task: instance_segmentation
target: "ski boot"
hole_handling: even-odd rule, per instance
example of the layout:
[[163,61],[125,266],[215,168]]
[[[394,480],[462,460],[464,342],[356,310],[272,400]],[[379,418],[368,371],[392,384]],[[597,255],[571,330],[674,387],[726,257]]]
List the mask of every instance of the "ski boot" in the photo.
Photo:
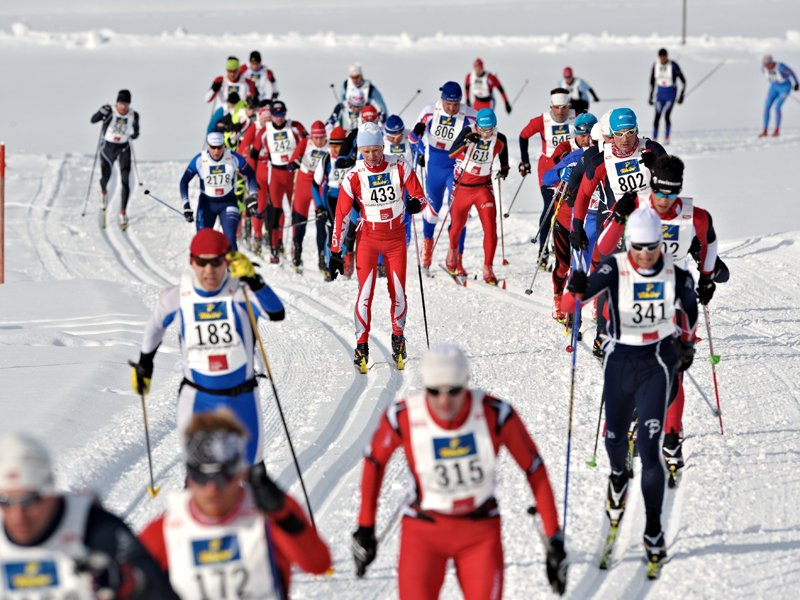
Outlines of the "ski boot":
[[354,356],[354,363],[359,370],[361,374],[367,374],[367,365],[369,353],[368,343],[358,343],[355,349]]
[[405,360],[407,357],[405,339],[403,335],[398,335],[392,334],[391,340],[392,350],[392,356],[397,366],[397,370],[404,370]]
[[456,275],[464,277],[467,277],[468,274],[463,266],[462,261],[463,256],[462,252],[457,254],[456,269]]
[[645,533],[643,537],[644,547],[647,560],[647,577],[652,580],[658,578],[661,568],[666,557],[666,546],[663,532],[659,531],[655,536],[651,536]]
[[457,257],[458,253],[456,248],[449,248],[447,254],[445,261],[445,266],[448,271],[451,275],[455,275],[457,266]]
[[125,211],[120,211],[119,223],[120,228],[122,231],[126,231],[129,223],[128,218]]
[[253,238],[250,244],[251,251],[257,255],[261,256],[262,250],[262,238],[258,237]]
[[606,511],[612,528],[613,527],[618,527],[624,513],[629,478],[626,472],[612,472],[609,478],[607,493]]
[[562,294],[554,294],[553,301],[553,306],[552,317],[558,322],[564,324],[566,321],[566,317],[565,313],[561,310]]
[[497,286],[498,280],[493,271],[492,265],[484,265],[483,270],[483,276],[484,280],[488,285]]
[[684,462],[682,454],[682,442],[678,433],[672,432],[665,434],[662,448],[663,456],[669,472],[668,486],[671,488],[676,486],[678,481],[679,475],[678,471],[684,466]]
[[302,247],[296,244],[293,249],[293,259],[292,264],[294,269],[298,274],[302,274],[303,269],[302,268],[303,263],[301,257],[302,251]]
[[760,138],[767,137],[768,135],[768,131],[766,128],[762,130],[757,137]]
[[271,251],[270,263],[273,264],[279,264],[280,261],[279,250],[278,248],[272,248]]
[[538,264],[539,269],[543,271],[548,271],[549,254],[550,254],[548,249],[545,249],[540,258]]
[[422,259],[422,267],[426,269],[430,269],[431,264],[434,241],[433,239],[423,239],[423,247],[421,261]]
[[597,336],[594,341],[593,344],[592,354],[602,362],[605,355],[603,347],[603,341],[601,337]]
[[285,257],[285,250],[283,241],[281,238],[278,243],[278,251],[280,255]]
[[326,258],[324,251],[318,253],[318,267],[321,273],[326,274],[328,273]]
[[354,270],[354,253],[351,251],[345,253],[344,260],[344,272],[343,274],[346,279],[350,279],[352,277]]

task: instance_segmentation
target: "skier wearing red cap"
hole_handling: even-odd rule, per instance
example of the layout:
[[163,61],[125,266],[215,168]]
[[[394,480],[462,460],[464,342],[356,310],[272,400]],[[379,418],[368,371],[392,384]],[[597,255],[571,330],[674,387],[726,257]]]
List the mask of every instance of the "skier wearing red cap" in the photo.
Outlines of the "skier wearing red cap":
[[300,272],[302,268],[302,244],[304,239],[309,212],[309,206],[313,196],[312,189],[314,172],[321,159],[328,154],[328,146],[327,133],[323,122],[318,120],[311,124],[311,135],[300,140],[292,156],[291,163],[297,171],[292,202],[293,257],[292,262],[296,271]]
[[511,113],[512,107],[507,97],[505,90],[496,75],[485,71],[482,58],[477,58],[474,62],[472,71],[467,74],[465,80],[465,88],[466,102],[468,106],[472,106],[476,111],[485,108],[494,108],[495,104],[494,93],[495,90],[499,91],[502,96],[507,114]]
[[[433,600],[439,597],[449,559],[454,561],[459,584],[466,599],[496,600],[502,597],[504,570],[500,512],[496,495],[496,483],[499,467],[498,454],[503,445],[524,473],[541,517],[546,541],[546,573],[553,590],[562,595],[566,586],[568,564],[553,493],[543,459],[522,420],[509,404],[478,388],[469,388],[470,368],[464,353],[456,346],[442,343],[423,354],[420,369],[424,390],[395,401],[382,415],[364,459],[361,484],[361,507],[352,546],[357,576],[362,577],[377,555],[378,543],[375,534],[378,500],[385,471],[395,451],[402,447],[413,481],[412,496],[404,507],[401,527],[398,583],[400,600]],[[538,543],[532,531],[526,536],[530,543]]]
[[575,111],[576,115],[584,112],[588,112],[589,106],[589,97],[590,93],[595,103],[600,101],[592,87],[586,81],[581,78],[575,78],[572,67],[566,66],[563,71],[563,78],[558,82],[557,87],[563,88],[568,90],[572,109]]
[[259,241],[262,236],[262,219],[266,214],[266,226],[270,236],[271,257],[270,262],[274,264],[279,262],[279,255],[283,249],[284,201],[290,202],[293,194],[295,166],[292,162],[292,156],[298,144],[308,134],[301,123],[286,118],[287,108],[283,101],[277,100],[271,104],[271,117],[262,134],[255,139],[250,155],[257,158],[262,149],[267,152],[269,163],[268,178],[257,180],[259,185],[258,208],[258,220],[254,221],[256,245],[260,246]]
[[[255,340],[249,314],[248,299],[255,318],[282,320],[285,315],[281,301],[255,270],[249,259],[239,252],[233,252],[225,235],[211,228],[200,230],[193,238],[190,247],[189,269],[185,270],[179,284],[163,289],[156,307],[146,325],[139,359],[131,374],[132,387],[137,394],[144,395],[149,393],[156,353],[170,324],[176,323],[184,367],[178,402],[178,426],[182,430],[193,414],[226,405],[249,430],[246,459],[252,464],[263,459],[263,415],[258,398],[253,359]],[[243,283],[251,293],[246,294]]]

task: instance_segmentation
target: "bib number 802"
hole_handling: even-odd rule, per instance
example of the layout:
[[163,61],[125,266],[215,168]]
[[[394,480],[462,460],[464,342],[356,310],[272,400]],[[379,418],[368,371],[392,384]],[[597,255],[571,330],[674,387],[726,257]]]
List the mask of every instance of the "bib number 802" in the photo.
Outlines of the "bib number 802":
[[636,191],[645,187],[645,180],[643,172],[639,172],[619,177],[618,182],[621,192]]

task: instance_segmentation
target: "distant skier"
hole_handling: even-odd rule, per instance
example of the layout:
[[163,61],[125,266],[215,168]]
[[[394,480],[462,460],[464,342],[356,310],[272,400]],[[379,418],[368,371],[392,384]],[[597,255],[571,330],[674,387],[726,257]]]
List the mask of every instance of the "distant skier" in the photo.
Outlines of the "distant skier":
[[124,89],[119,91],[114,107],[107,104],[102,106],[91,118],[91,123],[102,122],[102,140],[98,149],[101,160],[101,177],[100,181],[101,195],[101,207],[104,212],[108,204],[107,191],[107,184],[110,179],[114,162],[118,159],[119,165],[121,192],[121,202],[119,224],[122,229],[126,229],[128,224],[127,209],[130,193],[131,148],[130,141],[138,138],[140,132],[139,127],[139,113],[130,108],[131,94],[129,90]]
[[496,75],[485,71],[482,58],[477,58],[474,62],[472,71],[467,74],[465,80],[465,88],[466,103],[477,111],[483,108],[494,108],[495,104],[494,91],[497,90],[502,96],[507,114],[511,113],[512,107],[507,97],[505,90]]
[[[686,80],[677,62],[669,60],[667,50],[663,48],[658,51],[658,61],[653,64],[650,77],[650,91],[648,101],[650,105],[655,105],[655,112],[653,134],[653,140],[657,140],[659,133],[659,124],[662,113],[664,115],[665,125],[664,143],[668,145],[671,132],[671,113],[675,103],[682,104],[686,88]],[[678,94],[678,80],[683,84]]]
[[131,384],[137,394],[148,394],[154,369],[154,358],[169,326],[174,323],[178,332],[183,366],[183,378],[178,391],[178,429],[183,431],[194,413],[204,412],[222,406],[229,407],[249,431],[245,455],[248,465],[263,460],[263,413],[258,395],[254,369],[255,340],[242,287],[246,284],[254,316],[276,321],[283,320],[285,315],[283,304],[254,268],[249,259],[239,252],[232,252],[227,237],[212,228],[200,230],[193,238],[190,246],[189,269],[184,270],[180,283],[164,289],[146,325],[139,359],[131,374]]
[[253,82],[259,104],[262,107],[277,99],[279,95],[279,88],[273,72],[262,63],[261,53],[257,50],[253,50],[250,55],[248,65],[241,65],[240,71],[244,78]]
[[[635,410],[638,416],[637,445],[642,468],[641,483],[646,519],[643,541],[648,562],[648,577],[656,577],[661,564],[666,557],[666,543],[662,529],[661,516],[665,487],[665,479],[660,444],[667,404],[672,384],[673,371],[682,372],[691,366],[695,352],[695,330],[698,314],[695,292],[691,274],[674,265],[671,254],[662,253],[662,221],[651,207],[635,210],[627,220],[626,233],[627,252],[611,255],[588,278],[583,271],[574,271],[562,304],[565,313],[575,312],[575,297],[585,303],[603,292],[607,294],[610,317],[608,321],[603,393],[606,421],[605,444],[611,468],[607,492],[606,510],[612,530],[619,525],[624,513],[630,480],[628,431]],[[611,551],[613,538],[609,537],[607,548]],[[675,338],[676,324],[681,333]]]
[[226,62],[226,74],[218,76],[213,80],[209,90],[206,94],[206,103],[212,103],[212,119],[216,110],[224,106],[231,93],[236,92],[239,96],[241,100],[246,100],[251,97],[257,96],[257,92],[254,83],[243,75],[241,69],[239,61],[235,56],[229,56]]
[[[424,353],[420,367],[423,389],[393,402],[381,417],[364,460],[361,484],[361,507],[352,546],[357,576],[362,577],[376,557],[378,548],[375,529],[379,496],[386,468],[396,449],[402,448],[413,478],[413,496],[405,502],[401,524],[399,562],[397,571],[400,600],[438,599],[449,561],[454,561],[457,580],[465,599],[500,600],[503,592],[504,569],[500,511],[496,495],[499,466],[498,452],[504,446],[524,474],[542,520],[546,545],[546,573],[553,590],[562,595],[566,588],[568,564],[552,489],[543,459],[520,417],[508,403],[478,388],[469,387],[470,366],[463,352],[455,345],[441,344]],[[534,543],[535,535],[518,531],[514,537],[528,544]]]
[[583,112],[588,112],[589,106],[589,97],[590,93],[595,102],[599,102],[599,99],[591,86],[584,79],[574,77],[573,69],[568,66],[563,69],[563,78],[558,82],[557,86],[568,90],[569,93],[571,106],[577,115]]
[[385,102],[381,94],[375,85],[369,80],[364,79],[362,67],[360,63],[356,62],[351,64],[348,70],[348,79],[343,82],[340,95],[340,102],[344,105],[349,105],[351,98],[362,94],[365,101],[361,104],[373,104],[379,112],[381,120],[385,118],[388,114],[388,110]]
[[768,54],[763,57],[761,70],[770,83],[765,103],[763,121],[763,129],[758,137],[767,137],[771,109],[774,104],[775,126],[772,135],[776,137],[779,136],[782,116],[782,105],[791,92],[800,90],[797,76],[792,69],[784,63],[776,63],[772,56]]

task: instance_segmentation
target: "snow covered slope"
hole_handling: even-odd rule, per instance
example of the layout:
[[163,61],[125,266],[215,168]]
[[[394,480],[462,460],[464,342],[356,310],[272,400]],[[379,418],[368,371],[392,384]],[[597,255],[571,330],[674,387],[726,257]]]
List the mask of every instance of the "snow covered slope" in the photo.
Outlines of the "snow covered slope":
[[[144,131],[137,150],[143,182],[164,200],[175,201],[179,176],[200,142],[207,111],[199,98],[229,52],[248,53],[254,43],[210,44],[217,29],[208,25],[184,45],[173,33],[179,24],[214,16],[210,7],[192,15],[136,13],[141,27],[124,28],[121,14],[54,16],[32,2],[29,32],[6,25],[0,34],[0,74],[11,81],[20,53],[37,64],[36,93],[27,98],[4,94],[0,133],[11,145],[7,179],[7,284],[0,289],[0,387],[4,412],[0,430],[27,429],[46,439],[57,457],[61,486],[98,489],[107,505],[139,528],[163,508],[163,500],[149,501],[140,404],[129,388],[127,360],[136,357],[143,325],[160,288],[176,280],[185,263],[193,228],[135,190],[128,233],[97,227],[95,194],[86,217],[81,218],[96,135],[87,118],[120,87],[131,86]],[[735,19],[729,31],[709,22],[710,37],[694,39],[679,59],[692,84],[725,57],[730,62],[675,111],[672,151],[687,160],[687,193],[712,212],[732,281],[718,287],[711,313],[726,431],[723,437],[706,403],[714,398],[704,340],[692,371],[704,395],[688,384],[685,422],[687,466],[681,488],[667,494],[669,562],[657,583],[645,583],[640,542],[644,506],[636,493],[623,526],[620,563],[605,575],[595,567],[608,465],[601,448],[596,470],[584,465],[592,450],[601,383],[600,365],[580,345],[567,538],[571,561],[570,598],[793,597],[800,584],[797,456],[800,452],[800,286],[794,270],[800,259],[800,234],[796,230],[798,184],[789,158],[800,148],[800,105],[787,101],[782,139],[755,142],[765,85],[757,72],[758,55],[768,49],[793,66],[800,66],[800,41],[784,29],[800,22],[794,3],[773,3],[785,18],[747,29],[752,13],[737,2],[719,2]],[[394,598],[398,527],[391,529],[366,580],[353,577],[348,541],[357,510],[360,455],[382,409],[395,395],[418,385],[418,358],[426,343],[414,259],[408,276],[410,361],[404,374],[389,366],[388,298],[380,288],[375,300],[374,366],[365,378],[352,370],[354,280],[327,284],[311,269],[301,277],[285,267],[262,266],[262,272],[287,305],[287,320],[261,329],[320,529],[331,544],[338,572],[330,579],[298,576],[292,589],[298,598]],[[419,87],[431,98],[444,79],[461,79],[478,52],[514,93],[527,77],[532,81],[512,116],[501,115],[501,128],[513,138],[527,119],[545,108],[546,94],[565,64],[572,64],[604,97],[633,96],[646,133],[650,114],[645,102],[647,72],[656,50],[675,30],[657,28],[652,3],[635,3],[642,34],[659,33],[650,40],[620,45],[626,31],[595,11],[598,26],[525,32],[514,26],[513,12],[534,9],[500,2],[504,32],[543,39],[474,49],[466,36],[477,33],[466,12],[448,32],[458,43],[425,42],[438,31],[427,26],[404,47],[359,49],[346,42],[273,48],[265,58],[276,70],[292,114],[306,124],[326,114],[332,104],[327,83],[343,79],[348,61],[360,58],[393,107],[399,107]],[[569,366],[564,336],[550,317],[550,283],[540,275],[533,296],[522,293],[530,281],[538,192],[528,183],[505,226],[507,290],[494,290],[472,279],[464,290],[441,276],[424,280],[431,340],[460,342],[472,358],[475,382],[512,401],[540,445],[561,508],[563,502]],[[507,598],[547,597],[543,550],[526,509],[531,498],[512,460],[503,459],[499,496],[504,518]],[[157,356],[153,393],[147,398],[157,479],[165,489],[180,488],[183,478],[174,428],[177,342],[173,331]],[[273,400],[263,388],[269,471],[297,494],[299,489]],[[405,466],[397,459],[387,473],[378,524],[379,533],[404,495]],[[305,43],[318,31],[352,32],[348,21],[315,2],[308,13],[332,25],[297,31]],[[112,35],[94,47],[68,47],[54,32],[70,32],[77,39],[106,26],[134,37]],[[470,220],[465,263],[470,272],[480,267],[482,240],[476,219]],[[378,41],[412,28],[423,7],[411,4],[400,27],[360,33]],[[507,203],[520,179],[514,175],[502,188]],[[460,597],[450,573],[444,597]],[[57,124],[50,117],[54,89],[59,99]],[[312,262],[314,236],[306,236],[306,261]],[[438,0],[431,14],[443,14],[453,6]],[[582,19],[588,3],[569,2]],[[739,46],[720,41],[730,35],[743,36]],[[3,7],[1,13],[21,22],[24,16]],[[37,42],[31,32],[47,31],[47,43]],[[424,102],[421,97],[407,113],[409,121]]]

